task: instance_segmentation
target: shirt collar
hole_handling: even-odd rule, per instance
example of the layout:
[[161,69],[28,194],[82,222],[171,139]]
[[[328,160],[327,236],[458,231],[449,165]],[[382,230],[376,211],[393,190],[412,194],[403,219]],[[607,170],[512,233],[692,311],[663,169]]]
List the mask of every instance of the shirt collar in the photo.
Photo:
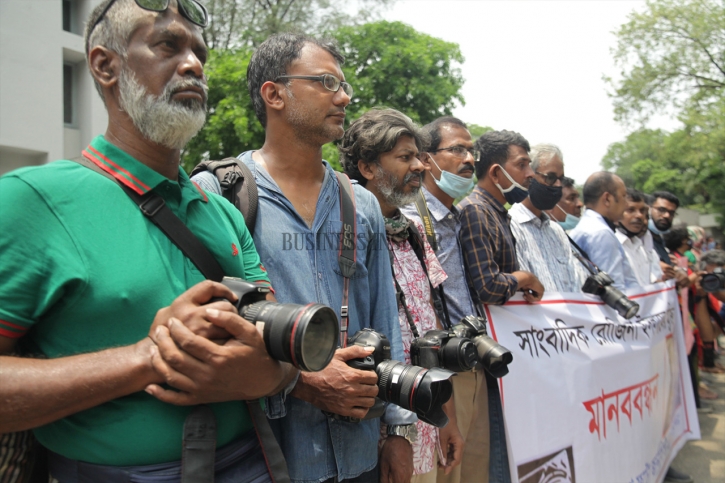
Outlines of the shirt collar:
[[540,228],[549,223],[548,217],[542,211],[542,217],[538,217],[529,209],[521,203],[515,203],[508,211],[513,221],[520,224],[531,223]]
[[422,191],[428,207],[428,209],[435,220],[439,222],[452,213],[457,220],[459,212],[454,205],[450,210],[438,199],[423,186]]
[[138,195],[143,195],[165,183],[181,190],[192,188],[193,192],[190,196],[199,198],[206,202],[207,198],[203,191],[196,184],[191,182],[188,176],[180,166],[178,181],[171,180],[145,165],[118,147],[107,141],[103,135],[99,135],[90,142],[89,146],[81,153],[88,159],[113,176],[119,182],[135,191]]
[[584,216],[596,219],[600,222],[604,224],[612,230],[612,232],[616,233],[616,229],[614,224],[599,213],[592,209],[587,209],[583,216]]
[[478,185],[474,187],[473,193],[482,198],[496,210],[503,214],[507,214],[507,211],[504,205],[502,204],[491,194],[489,192]]

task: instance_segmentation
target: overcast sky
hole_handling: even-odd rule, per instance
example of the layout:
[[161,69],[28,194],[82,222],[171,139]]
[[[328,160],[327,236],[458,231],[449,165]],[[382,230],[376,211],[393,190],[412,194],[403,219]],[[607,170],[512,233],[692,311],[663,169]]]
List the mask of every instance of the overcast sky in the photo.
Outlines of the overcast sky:
[[[501,0],[398,0],[396,4],[382,15],[385,20],[398,20],[410,24],[417,30],[459,45],[466,60],[461,68],[465,83],[462,91],[467,104],[454,110],[454,114],[467,122],[520,132],[530,143],[553,142],[563,150],[566,174],[582,184],[591,173],[601,169],[600,162],[610,144],[624,139],[628,131],[614,121],[612,104],[602,75],[614,76],[618,73],[609,50],[617,44],[612,32],[625,22],[629,13],[644,6],[644,0]],[[672,129],[676,122],[661,118],[654,126]]]

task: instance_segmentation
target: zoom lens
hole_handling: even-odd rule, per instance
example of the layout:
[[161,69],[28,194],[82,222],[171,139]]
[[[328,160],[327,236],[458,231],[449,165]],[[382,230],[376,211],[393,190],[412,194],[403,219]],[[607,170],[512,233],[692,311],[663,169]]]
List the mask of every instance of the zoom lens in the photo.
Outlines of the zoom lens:
[[275,359],[293,364],[298,369],[311,372],[319,371],[325,368],[332,359],[338,343],[337,338],[338,325],[336,313],[330,308],[321,304],[300,305],[296,304],[282,304],[265,301],[261,301],[240,308],[240,315],[256,325],[262,334],[268,352]]
[[639,305],[635,302],[631,300],[619,290],[612,286],[606,286],[600,291],[602,292],[600,296],[607,305],[616,310],[619,315],[626,319],[629,319],[635,316],[639,310]]
[[448,370],[437,368],[427,369],[417,366],[407,365],[395,360],[385,360],[376,367],[378,378],[379,398],[385,401],[415,412],[421,420],[437,427],[444,427],[448,422],[448,418],[442,408],[452,395],[452,385],[450,378],[454,373]]
[[476,347],[479,360],[484,369],[496,378],[500,378],[509,373],[508,365],[512,362],[513,357],[510,351],[498,343],[488,335],[480,335],[473,338],[472,340]]

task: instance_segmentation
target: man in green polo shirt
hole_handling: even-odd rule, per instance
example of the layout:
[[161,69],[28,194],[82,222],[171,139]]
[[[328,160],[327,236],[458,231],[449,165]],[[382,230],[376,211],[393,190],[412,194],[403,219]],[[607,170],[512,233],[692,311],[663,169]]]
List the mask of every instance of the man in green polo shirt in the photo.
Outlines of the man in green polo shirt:
[[[217,418],[217,482],[267,481],[266,470],[244,401],[277,393],[297,375],[291,367],[271,359],[255,326],[238,316],[229,302],[207,304],[212,297],[236,298],[224,285],[208,281],[172,241],[150,222],[115,182],[73,161],[59,161],[43,166],[17,170],[0,178],[0,355],[0,391],[0,433],[33,429],[38,440],[50,450],[50,471],[62,483],[81,481],[178,481],[183,425],[194,404],[209,403]],[[144,0],[107,0],[92,12],[86,28],[87,62],[110,116],[107,130],[79,154],[137,193],[156,192],[213,254],[228,276],[269,282],[239,211],[223,199],[200,191],[179,167],[180,149],[204,125],[207,83],[202,70],[207,54],[199,25],[206,25],[206,11],[193,0],[170,1],[165,10],[157,11],[164,2]]]

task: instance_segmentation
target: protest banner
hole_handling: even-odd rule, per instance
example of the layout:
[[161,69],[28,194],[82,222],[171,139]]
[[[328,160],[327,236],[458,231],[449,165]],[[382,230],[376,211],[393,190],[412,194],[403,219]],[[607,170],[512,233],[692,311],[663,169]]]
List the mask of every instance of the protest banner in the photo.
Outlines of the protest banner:
[[597,297],[585,294],[559,293],[547,294],[538,304],[528,304],[518,295],[503,306],[487,306],[492,336],[514,354],[509,375],[499,380],[505,416],[513,481],[523,483],[563,482],[580,483],[636,483],[661,482],[669,465],[686,441],[701,437],[685,350],[682,321],[673,283],[652,285],[626,294],[640,305],[639,313],[629,321],[620,317]]

